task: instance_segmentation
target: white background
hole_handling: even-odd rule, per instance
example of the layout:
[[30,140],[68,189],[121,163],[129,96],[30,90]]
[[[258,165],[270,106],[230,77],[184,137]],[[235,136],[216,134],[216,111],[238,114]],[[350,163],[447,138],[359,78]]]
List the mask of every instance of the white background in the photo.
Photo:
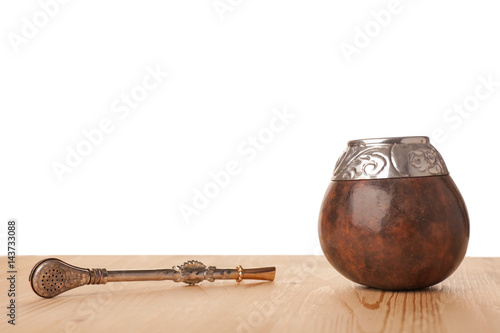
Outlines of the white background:
[[[319,254],[317,221],[320,205],[336,161],[350,139],[375,137],[421,135],[433,136],[433,131],[440,128],[445,138],[431,140],[443,156],[468,206],[471,222],[470,256],[500,256],[498,203],[500,189],[498,139],[500,85],[469,112],[460,115],[446,110],[473,99],[483,76],[500,83],[499,5],[492,1],[400,1],[397,12],[381,26],[370,13],[389,9],[389,1],[266,1],[262,0],[220,1],[218,13],[213,1],[74,1],[52,7],[52,16],[44,23],[40,1],[3,1],[0,5],[0,113],[0,221],[15,217],[19,222],[19,254]],[[210,172],[220,172],[232,160],[238,161],[241,171],[188,222],[180,213],[181,204],[191,205],[196,191],[211,183]],[[70,173],[65,173],[59,181],[52,164],[65,162],[68,146],[74,149],[85,139],[83,132],[98,128],[102,119],[110,119],[115,126]],[[113,107],[116,100],[136,89],[148,74],[146,67],[170,73],[129,115],[122,120]],[[286,109],[296,116],[252,157],[237,150],[240,145],[248,145],[247,138],[265,132],[276,111]],[[361,44],[358,29],[372,28],[369,41]],[[357,54],[345,57],[340,46],[348,44],[357,47]],[[37,19],[39,29],[27,38],[25,25]],[[17,46],[13,36],[26,38]]]

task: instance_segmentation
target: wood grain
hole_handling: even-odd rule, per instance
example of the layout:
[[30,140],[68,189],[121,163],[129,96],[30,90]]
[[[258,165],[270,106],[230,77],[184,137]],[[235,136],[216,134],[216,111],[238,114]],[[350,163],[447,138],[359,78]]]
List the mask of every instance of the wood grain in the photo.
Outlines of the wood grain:
[[455,273],[442,283],[422,291],[406,292],[385,292],[356,285],[338,274],[323,256],[60,256],[62,260],[81,267],[96,267],[112,269],[172,267],[189,259],[198,259],[209,265],[221,267],[233,267],[240,264],[244,267],[277,265],[277,276],[275,282],[244,281],[240,284],[230,281],[205,282],[198,286],[189,286],[169,282],[132,282],[112,283],[102,286],[84,286],[51,299],[42,299],[31,291],[28,280],[30,270],[42,257],[22,256],[17,258],[18,268],[17,326],[7,325],[6,309],[8,288],[4,269],[1,280],[2,310],[0,332],[255,332],[451,332],[500,332],[500,258],[467,258]]

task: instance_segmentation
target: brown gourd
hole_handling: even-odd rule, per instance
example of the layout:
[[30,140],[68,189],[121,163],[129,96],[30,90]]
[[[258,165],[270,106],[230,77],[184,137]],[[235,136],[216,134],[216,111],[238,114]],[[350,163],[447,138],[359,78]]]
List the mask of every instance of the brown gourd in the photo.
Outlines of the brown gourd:
[[350,141],[347,149],[337,163],[332,181],[328,187],[322,205],[319,220],[319,238],[324,253],[329,262],[343,275],[353,281],[366,286],[387,290],[409,290],[427,287],[443,281],[457,269],[465,255],[469,238],[469,218],[463,198],[449,174],[442,158],[426,137],[404,137],[400,138],[371,139]]

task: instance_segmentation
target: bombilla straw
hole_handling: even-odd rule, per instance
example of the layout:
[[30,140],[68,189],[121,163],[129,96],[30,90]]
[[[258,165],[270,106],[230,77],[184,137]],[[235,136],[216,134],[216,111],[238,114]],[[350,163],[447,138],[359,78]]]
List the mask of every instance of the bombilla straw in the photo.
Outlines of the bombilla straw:
[[275,277],[276,267],[249,268],[245,269],[239,265],[234,269],[218,269],[214,266],[207,267],[199,261],[193,260],[188,261],[179,266],[175,266],[171,269],[127,270],[107,270],[103,268],[82,268],[71,265],[57,258],[49,258],[38,262],[33,268],[30,274],[29,281],[34,292],[38,295],[45,298],[50,298],[72,289],[85,285],[92,285],[105,284],[109,282],[136,281],[155,281],[170,280],[176,282],[183,282],[192,286],[205,280],[212,282],[216,280],[229,280],[233,279],[240,283],[243,279],[264,280],[273,281]]

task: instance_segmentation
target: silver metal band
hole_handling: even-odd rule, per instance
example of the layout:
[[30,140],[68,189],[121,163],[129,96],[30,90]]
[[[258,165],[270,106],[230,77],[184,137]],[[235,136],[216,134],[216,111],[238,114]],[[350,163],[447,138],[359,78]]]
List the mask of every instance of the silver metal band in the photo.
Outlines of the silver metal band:
[[356,140],[349,141],[347,148],[337,162],[332,179],[333,180],[352,180],[377,179],[433,176],[450,174],[449,173],[443,159],[439,153],[430,143],[428,137],[422,136],[416,137],[400,137]]

